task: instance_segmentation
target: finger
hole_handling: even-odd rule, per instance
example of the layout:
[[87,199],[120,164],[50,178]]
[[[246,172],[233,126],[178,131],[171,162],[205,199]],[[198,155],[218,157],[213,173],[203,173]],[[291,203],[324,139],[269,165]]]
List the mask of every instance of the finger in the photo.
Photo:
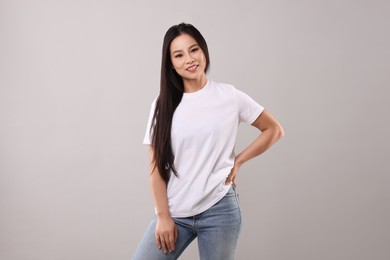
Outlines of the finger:
[[175,249],[175,246],[177,239],[178,232],[176,226],[173,233],[172,242],[172,251],[176,250]]
[[173,234],[170,234],[168,238],[167,245],[167,247],[170,253],[171,252],[174,250],[174,238]]
[[158,235],[156,235],[156,242],[158,249],[161,249],[161,242]]
[[225,182],[226,186],[227,185],[231,183],[231,178],[232,177],[228,176]]
[[162,249],[165,254],[167,253],[167,249],[166,240],[165,242],[164,238],[160,238],[161,242]]
[[176,226],[175,229],[175,244],[178,238],[178,230]]

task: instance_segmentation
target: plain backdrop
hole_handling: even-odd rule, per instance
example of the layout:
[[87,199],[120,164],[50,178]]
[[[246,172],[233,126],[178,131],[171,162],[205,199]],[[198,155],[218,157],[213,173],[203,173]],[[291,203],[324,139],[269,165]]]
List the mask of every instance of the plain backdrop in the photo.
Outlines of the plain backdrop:
[[[208,42],[211,59],[210,80],[233,84],[259,102],[278,118],[286,132],[285,137],[267,152],[243,166],[238,177],[240,198],[244,224],[235,259],[294,260],[390,260],[390,181],[389,152],[390,22],[390,2],[370,0],[268,0],[212,1],[70,0],[54,1],[0,0],[0,260],[125,260],[130,258],[154,213],[148,182],[148,155],[142,141],[151,102],[158,95],[162,39],[168,27],[184,21],[196,25]],[[238,137],[237,152],[254,139],[258,133],[253,127],[242,125]],[[180,259],[198,259],[197,245],[195,241]]]

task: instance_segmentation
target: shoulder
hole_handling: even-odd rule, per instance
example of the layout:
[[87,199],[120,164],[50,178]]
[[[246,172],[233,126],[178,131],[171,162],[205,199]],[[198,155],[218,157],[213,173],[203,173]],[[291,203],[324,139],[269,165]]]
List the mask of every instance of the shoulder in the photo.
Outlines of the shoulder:
[[235,86],[231,84],[227,83],[219,82],[211,81],[211,80],[209,81],[211,86],[216,88],[227,89],[235,89]]
[[235,86],[231,84],[227,83],[219,82],[210,81],[210,86],[212,89],[220,94],[231,95],[235,95],[236,90],[237,90]]
[[151,105],[151,108],[155,108],[158,100],[159,96],[156,96],[151,103],[150,107]]

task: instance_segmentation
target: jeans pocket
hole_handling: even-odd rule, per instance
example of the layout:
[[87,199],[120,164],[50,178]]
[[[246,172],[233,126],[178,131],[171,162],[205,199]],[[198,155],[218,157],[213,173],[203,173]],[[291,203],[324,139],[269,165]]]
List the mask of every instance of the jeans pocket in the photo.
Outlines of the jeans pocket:
[[232,184],[225,196],[230,197],[231,196],[235,196],[236,194],[235,188],[233,186],[233,184]]

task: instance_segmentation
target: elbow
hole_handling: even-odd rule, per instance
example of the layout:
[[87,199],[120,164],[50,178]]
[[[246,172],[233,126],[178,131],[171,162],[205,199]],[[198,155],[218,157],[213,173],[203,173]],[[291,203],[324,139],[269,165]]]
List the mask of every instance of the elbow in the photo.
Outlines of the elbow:
[[285,134],[285,133],[284,129],[280,126],[280,138],[284,136]]
[[274,135],[275,139],[278,140],[282,138],[285,134],[285,131],[284,130],[280,124],[278,124],[276,128],[275,126]]

